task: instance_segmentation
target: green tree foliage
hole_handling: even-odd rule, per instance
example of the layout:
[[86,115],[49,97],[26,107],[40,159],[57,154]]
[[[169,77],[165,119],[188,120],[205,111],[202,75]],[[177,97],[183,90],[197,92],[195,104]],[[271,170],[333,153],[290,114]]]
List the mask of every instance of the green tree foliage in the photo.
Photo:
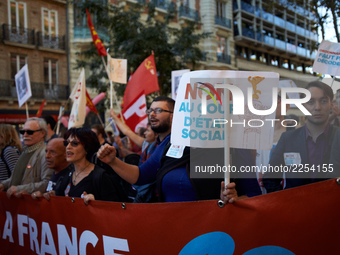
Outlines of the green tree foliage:
[[[84,14],[86,8],[97,17],[95,25],[95,30],[104,27],[110,36],[110,42],[104,42],[105,47],[109,48],[110,55],[114,58],[122,58],[128,60],[128,70],[135,71],[145,58],[154,53],[161,95],[167,95],[171,90],[171,71],[190,67],[193,71],[199,62],[204,59],[205,55],[199,48],[199,43],[201,39],[210,35],[207,33],[196,33],[196,29],[199,23],[189,22],[179,28],[175,28],[169,25],[176,17],[176,8],[173,3],[169,5],[167,13],[163,16],[155,15],[156,11],[155,7],[152,2],[146,5],[142,5],[138,4],[131,7],[115,5],[106,7],[96,1],[86,1],[77,5],[76,8],[80,8]],[[102,60],[98,55],[95,47],[91,43],[91,47],[79,53],[81,57],[82,61],[78,61],[78,67],[85,66],[89,67],[92,72],[91,76],[87,79],[87,83],[99,89],[99,91],[106,91],[108,85],[109,85]],[[122,96],[126,86],[121,84],[116,84],[115,89],[121,97]]]

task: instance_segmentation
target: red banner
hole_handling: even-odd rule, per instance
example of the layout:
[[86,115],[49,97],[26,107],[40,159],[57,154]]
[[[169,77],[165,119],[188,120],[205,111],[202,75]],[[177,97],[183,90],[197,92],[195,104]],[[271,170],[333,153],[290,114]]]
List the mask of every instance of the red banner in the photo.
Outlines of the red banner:
[[62,197],[53,197],[49,202],[44,199],[37,201],[28,196],[8,199],[5,192],[0,192],[0,254],[150,254],[177,254],[184,255],[191,254],[200,255],[243,254],[247,255],[260,254],[337,254],[340,235],[340,223],[338,219],[340,208],[340,187],[334,179],[323,182],[238,201],[234,204],[229,204],[220,209],[217,204],[217,200],[196,202],[149,204],[127,204],[95,201],[86,206],[82,199],[74,199]]

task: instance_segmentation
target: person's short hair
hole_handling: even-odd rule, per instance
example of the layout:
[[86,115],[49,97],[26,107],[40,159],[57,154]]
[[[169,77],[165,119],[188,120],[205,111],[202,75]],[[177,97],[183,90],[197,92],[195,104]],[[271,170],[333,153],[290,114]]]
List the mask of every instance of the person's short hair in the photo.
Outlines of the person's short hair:
[[95,124],[91,126],[91,129],[95,129],[96,130],[98,134],[102,134],[102,137],[105,138],[106,138],[106,134],[103,126],[99,124]]
[[160,96],[156,97],[154,100],[153,98],[153,102],[156,102],[163,101],[167,102],[167,105],[170,111],[174,111],[175,100],[174,100],[171,98],[164,96]]
[[70,136],[75,137],[82,143],[87,154],[86,155],[86,159],[91,162],[92,157],[94,153],[95,153],[99,150],[100,146],[100,144],[96,134],[91,130],[87,128],[71,128],[65,133],[64,138],[66,141]]
[[307,91],[310,88],[315,87],[320,89],[324,92],[325,96],[327,96],[330,100],[332,103],[334,96],[333,91],[331,87],[324,83],[319,81],[315,81],[308,83],[308,85],[306,87]]
[[13,146],[17,147],[20,151],[22,150],[22,146],[17,132],[13,126],[9,124],[0,124],[0,137],[3,139],[0,139],[0,150],[2,150],[6,147],[9,146]]
[[50,124],[51,129],[54,130],[55,126],[56,126],[56,122],[54,118],[50,115],[45,115],[47,116],[42,116],[42,118],[47,122],[45,123]]
[[40,129],[44,130],[45,134],[44,139],[45,142],[47,138],[47,124],[45,120],[43,118],[31,117],[32,118],[28,118],[26,121],[26,122],[31,121],[37,121],[40,128]]
[[144,137],[144,133],[146,130],[146,128],[144,127],[140,127],[138,130],[138,135],[142,137]]

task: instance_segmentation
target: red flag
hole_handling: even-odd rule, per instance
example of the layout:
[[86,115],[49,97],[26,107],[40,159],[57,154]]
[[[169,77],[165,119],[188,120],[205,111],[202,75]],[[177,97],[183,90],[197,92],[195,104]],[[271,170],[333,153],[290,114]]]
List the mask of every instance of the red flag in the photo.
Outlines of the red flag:
[[86,10],[86,11],[88,19],[88,25],[90,29],[92,38],[95,45],[97,49],[99,56],[107,56],[107,53],[103,44],[94,28],[94,27],[92,23],[90,15],[87,9]]
[[155,64],[154,55],[152,54],[144,60],[138,68],[133,74],[127,84],[124,95],[122,104],[123,108],[130,104],[140,93],[144,91],[144,94],[147,95],[151,93],[159,90],[156,66]]
[[122,110],[122,114],[124,118],[125,122],[130,128],[132,130],[135,132],[137,131],[138,127],[146,127],[148,120],[146,113],[146,100],[144,92],[140,92],[137,96],[133,101]]
[[87,89],[86,92],[86,105],[89,109],[97,114],[98,114],[98,111],[97,111],[95,106],[92,101],[89,95]]
[[39,117],[37,118],[41,117],[44,106],[46,102],[46,99],[44,99],[38,111],[37,112],[36,117]]

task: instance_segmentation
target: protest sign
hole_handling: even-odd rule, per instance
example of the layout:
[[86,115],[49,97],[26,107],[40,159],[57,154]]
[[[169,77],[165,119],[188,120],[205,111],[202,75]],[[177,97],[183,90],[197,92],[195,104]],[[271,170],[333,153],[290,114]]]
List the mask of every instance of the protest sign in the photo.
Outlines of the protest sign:
[[340,43],[333,43],[329,41],[323,40],[320,45],[318,49],[317,55],[314,62],[313,67],[313,72],[317,72],[323,74],[329,74],[335,76],[336,76],[340,75]]
[[[224,147],[224,125],[230,125],[230,147],[236,148],[253,149],[269,149],[272,145],[273,133],[275,122],[275,112],[277,105],[277,92],[279,77],[278,73],[264,72],[228,71],[197,71],[195,72],[185,73],[182,77],[178,91],[174,114],[174,118],[172,124],[172,132],[171,143],[184,146],[210,148]],[[223,105],[227,96],[231,98],[230,105],[230,114],[229,118],[224,114]],[[228,84],[235,91],[231,94],[225,93],[224,88],[220,87],[224,84]],[[207,106],[202,108],[204,100]],[[258,112],[265,113],[259,116]]]
[[21,107],[32,95],[30,81],[29,76],[27,63],[15,76],[16,89],[18,98],[19,107]]

